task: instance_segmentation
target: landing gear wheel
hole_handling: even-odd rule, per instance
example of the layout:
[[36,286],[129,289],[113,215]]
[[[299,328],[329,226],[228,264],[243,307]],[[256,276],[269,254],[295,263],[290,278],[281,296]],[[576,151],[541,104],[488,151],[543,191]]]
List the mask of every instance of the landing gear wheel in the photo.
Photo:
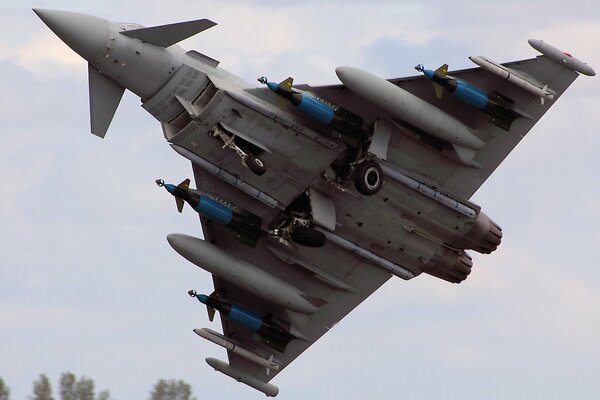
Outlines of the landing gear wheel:
[[354,181],[356,189],[363,195],[374,195],[379,191],[383,183],[383,173],[379,164],[373,161],[366,161],[358,165],[354,173]]
[[293,241],[301,245],[309,247],[323,247],[326,241],[325,235],[321,232],[314,229],[300,226],[294,229],[291,234],[291,237]]
[[254,173],[259,176],[263,175],[266,171],[266,168],[263,162],[258,158],[251,153],[248,153],[245,158],[244,162],[249,169]]

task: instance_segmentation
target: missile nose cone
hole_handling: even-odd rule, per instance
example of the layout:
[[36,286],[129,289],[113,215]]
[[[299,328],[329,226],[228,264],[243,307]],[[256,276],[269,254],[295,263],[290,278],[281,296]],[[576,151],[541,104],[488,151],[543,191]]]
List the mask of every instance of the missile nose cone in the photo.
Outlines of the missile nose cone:
[[64,11],[44,9],[32,9],[52,31],[65,43],[72,49],[85,59],[91,61],[99,58],[105,51],[109,38],[109,28],[108,21],[97,17],[76,13]]
[[273,82],[267,82],[266,84],[269,89],[273,91],[275,91],[277,90],[279,85],[277,83]]
[[543,42],[543,40],[535,39],[529,39],[528,42],[533,48],[537,49]]
[[204,304],[206,304],[208,299],[208,296],[204,295],[205,294],[201,294],[196,296],[199,301]]
[[172,192],[173,194],[176,188],[176,186],[172,184],[165,184],[164,186],[167,191],[172,194]]

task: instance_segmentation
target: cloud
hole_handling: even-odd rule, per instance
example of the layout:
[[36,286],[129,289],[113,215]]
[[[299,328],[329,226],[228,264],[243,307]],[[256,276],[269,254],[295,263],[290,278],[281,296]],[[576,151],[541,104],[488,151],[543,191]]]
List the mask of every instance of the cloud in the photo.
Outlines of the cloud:
[[32,73],[38,80],[46,80],[60,76],[68,76],[74,72],[79,71],[85,68],[86,62],[63,43],[52,33],[47,31],[42,33],[36,32],[31,34],[26,42],[16,45],[9,42],[0,42],[0,59],[9,60],[19,66]]

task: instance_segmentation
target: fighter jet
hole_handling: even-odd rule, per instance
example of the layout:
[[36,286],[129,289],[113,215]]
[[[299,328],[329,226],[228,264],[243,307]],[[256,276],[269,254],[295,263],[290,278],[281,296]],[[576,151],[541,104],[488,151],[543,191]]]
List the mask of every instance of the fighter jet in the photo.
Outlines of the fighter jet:
[[265,86],[249,84],[221,67],[219,61],[197,51],[181,49],[176,43],[217,25],[205,19],[152,27],[116,22],[71,12],[39,9],[33,10],[56,35],[88,62],[91,133],[104,138],[126,88],[141,98],[143,108],[160,122],[165,139],[174,150],[191,162],[197,189],[189,189],[189,179],[176,186],[156,181],[175,197],[179,212],[186,201],[201,217],[204,238],[172,233],[166,238],[176,252],[214,277],[213,296],[188,293],[221,315],[222,334],[204,327],[193,330],[200,336],[227,349],[228,362],[207,358],[209,366],[272,397],[280,390],[269,381],[391,277],[411,280],[423,273],[455,284],[466,280],[474,265],[468,251],[489,254],[501,243],[502,229],[469,199],[580,74],[596,75],[592,67],[538,39],[529,42],[542,56],[501,64],[482,56],[470,57],[479,67],[449,72],[446,67],[433,71],[418,67],[425,75],[388,80],[358,68],[342,66],[335,70],[342,84],[315,87],[294,84],[293,78],[257,79]]

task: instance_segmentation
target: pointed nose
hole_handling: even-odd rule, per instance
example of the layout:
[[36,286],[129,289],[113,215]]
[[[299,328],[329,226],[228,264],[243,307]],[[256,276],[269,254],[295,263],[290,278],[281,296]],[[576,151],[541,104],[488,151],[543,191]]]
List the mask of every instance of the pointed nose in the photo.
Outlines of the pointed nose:
[[97,17],[76,13],[64,11],[43,9],[32,9],[52,31],[64,42],[72,49],[85,59],[89,61],[96,60],[104,53],[109,40],[109,30],[108,21]]

